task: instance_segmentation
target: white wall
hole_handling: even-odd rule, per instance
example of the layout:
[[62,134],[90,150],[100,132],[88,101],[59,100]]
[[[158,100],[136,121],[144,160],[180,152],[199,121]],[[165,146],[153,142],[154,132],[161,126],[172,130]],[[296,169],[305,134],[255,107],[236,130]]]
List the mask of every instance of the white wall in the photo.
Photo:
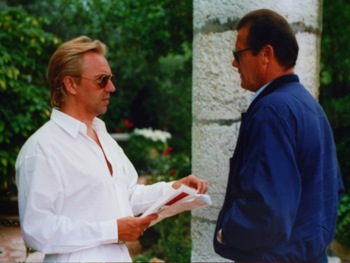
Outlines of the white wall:
[[240,114],[249,106],[251,93],[242,89],[238,73],[231,65],[233,59],[232,52],[235,43],[236,33],[234,29],[239,19],[245,14],[255,9],[266,8],[274,10],[284,16],[296,31],[300,50],[295,70],[302,82],[314,96],[318,97],[319,82],[320,34],[321,28],[322,0],[254,0],[250,1],[234,0],[194,0],[194,11],[193,68],[193,102],[192,155],[192,172],[209,181],[209,194],[214,202],[210,208],[201,208],[192,212],[192,262],[220,262],[225,261],[214,252],[212,242],[216,219],[223,202],[228,174],[228,167],[229,159],[233,153],[240,123]]

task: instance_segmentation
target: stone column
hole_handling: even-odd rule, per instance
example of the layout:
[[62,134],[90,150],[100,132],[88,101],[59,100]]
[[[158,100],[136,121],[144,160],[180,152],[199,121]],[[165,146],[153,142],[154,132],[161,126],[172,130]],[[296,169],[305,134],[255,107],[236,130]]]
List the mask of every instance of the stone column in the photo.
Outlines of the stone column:
[[192,262],[221,262],[225,260],[214,252],[212,242],[216,220],[224,198],[229,168],[229,159],[233,154],[240,124],[240,114],[249,106],[251,93],[240,88],[240,79],[238,74],[231,64],[233,59],[232,52],[235,43],[236,35],[235,27],[239,19],[245,14],[255,9],[266,8],[274,10],[284,16],[296,31],[298,43],[300,47],[298,60],[295,70],[302,82],[314,96],[318,97],[319,80],[320,39],[322,6],[322,0],[255,0],[251,1],[233,0],[194,0],[193,78],[193,108],[192,149],[192,172],[209,181],[209,194],[214,202],[211,207],[198,209],[192,212]]

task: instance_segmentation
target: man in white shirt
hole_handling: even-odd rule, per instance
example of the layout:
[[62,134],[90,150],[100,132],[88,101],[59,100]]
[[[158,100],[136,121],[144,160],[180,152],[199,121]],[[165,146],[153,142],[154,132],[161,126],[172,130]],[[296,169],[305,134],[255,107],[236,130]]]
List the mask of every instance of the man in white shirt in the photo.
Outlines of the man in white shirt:
[[172,189],[176,189],[184,184],[197,189],[199,193],[205,193],[207,189],[207,182],[191,175],[171,183],[162,182],[146,186],[137,184],[137,172],[123,151],[107,132],[104,123],[96,117],[106,112],[111,92],[115,91],[110,67],[105,57],[106,49],[105,45],[99,41],[82,36],[62,44],[52,56],[48,67],[48,77],[51,94],[51,103],[54,108],[50,120],[31,136],[20,151],[16,164],[16,178],[19,195],[19,206],[22,234],[26,245],[45,253],[45,262],[127,262],[131,260],[125,241],[136,241],[157,215],[152,215],[142,218],[134,217],[143,212],[164,193]]

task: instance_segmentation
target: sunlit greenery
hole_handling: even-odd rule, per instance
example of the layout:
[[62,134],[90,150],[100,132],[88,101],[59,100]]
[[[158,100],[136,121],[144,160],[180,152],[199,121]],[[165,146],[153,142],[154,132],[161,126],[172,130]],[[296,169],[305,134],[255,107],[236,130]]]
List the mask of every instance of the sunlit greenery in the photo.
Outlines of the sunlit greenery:
[[14,182],[14,163],[18,152],[27,137],[31,134],[48,119],[49,114],[48,99],[49,95],[45,80],[45,76],[48,53],[52,51],[59,42],[59,39],[52,34],[44,31],[42,27],[47,21],[39,17],[28,15],[23,9],[17,8],[11,8],[0,12],[0,167],[1,183],[0,187],[4,192],[8,191],[11,192],[15,191]]

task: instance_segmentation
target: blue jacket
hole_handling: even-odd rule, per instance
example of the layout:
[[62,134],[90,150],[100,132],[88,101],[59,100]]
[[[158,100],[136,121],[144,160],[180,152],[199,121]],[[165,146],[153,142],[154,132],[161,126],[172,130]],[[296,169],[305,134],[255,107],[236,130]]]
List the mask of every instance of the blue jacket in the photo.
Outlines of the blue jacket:
[[[333,239],[336,226],[338,204],[343,191],[343,186],[337,159],[332,130],[324,112],[318,103],[300,83],[296,74],[282,76],[270,83],[266,88],[252,103],[246,113],[242,114],[242,121],[235,151],[230,161],[230,170],[224,203],[218,218],[214,238],[214,249],[219,255],[237,261],[258,262],[311,262],[323,252]],[[222,230],[222,244],[217,239],[217,231]]]

